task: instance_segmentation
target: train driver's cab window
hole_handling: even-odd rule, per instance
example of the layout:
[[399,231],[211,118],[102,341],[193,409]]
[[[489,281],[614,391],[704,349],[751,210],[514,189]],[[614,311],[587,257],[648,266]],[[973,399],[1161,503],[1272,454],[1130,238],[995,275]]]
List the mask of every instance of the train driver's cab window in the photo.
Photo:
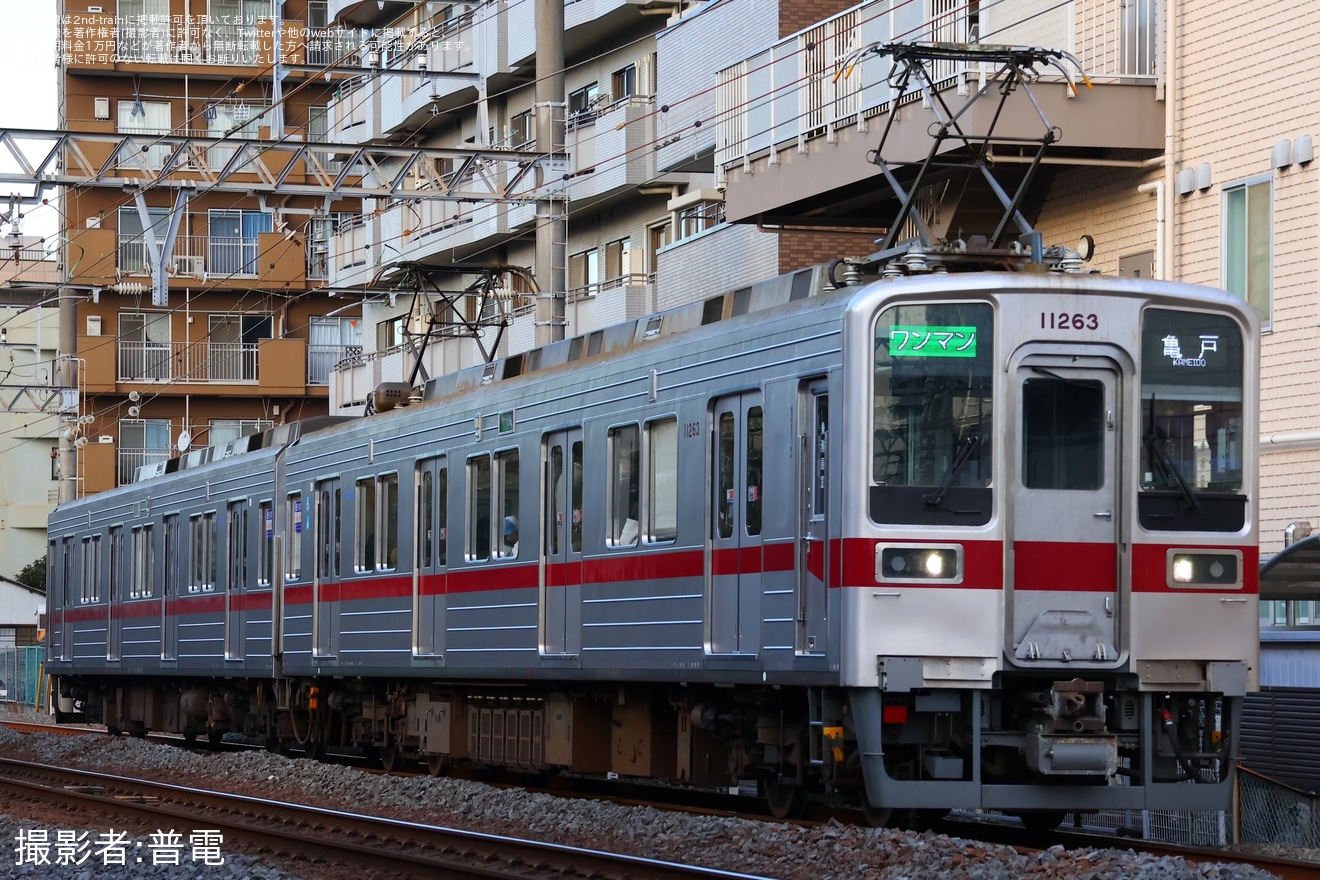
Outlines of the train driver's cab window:
[[993,416],[993,308],[986,302],[894,304],[877,316],[874,339],[871,519],[883,523],[948,524],[976,525],[988,522],[992,513],[992,460],[991,428]]
[[1143,314],[1141,352],[1141,458],[1135,475],[1139,485],[1138,506],[1141,525],[1151,530],[1191,530],[1235,531],[1243,527],[1245,512],[1242,475],[1244,374],[1242,330],[1230,316],[1166,309],[1149,309]]
[[607,497],[606,514],[608,525],[607,543],[613,547],[629,547],[637,545],[639,536],[640,468],[639,432],[636,424],[612,428],[608,434],[609,485]]

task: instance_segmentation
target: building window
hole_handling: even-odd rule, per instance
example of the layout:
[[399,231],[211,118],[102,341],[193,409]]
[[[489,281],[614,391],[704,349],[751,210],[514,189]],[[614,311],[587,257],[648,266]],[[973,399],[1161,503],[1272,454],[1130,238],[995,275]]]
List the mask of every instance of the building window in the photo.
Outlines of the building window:
[[[117,267],[121,273],[141,274],[150,272],[150,264],[147,254],[147,240],[141,217],[136,207],[120,207],[118,213]],[[163,243],[169,222],[169,209],[161,208],[148,208],[148,225],[158,247]]]
[[115,44],[116,60],[155,63],[161,63],[170,61],[170,0],[118,0]]
[[507,144],[511,149],[528,148],[535,142],[535,118],[532,109],[516,114],[511,117],[508,131]]
[[594,121],[596,113],[600,100],[597,83],[594,82],[570,93],[568,97],[568,108],[567,127],[571,129]]
[[118,344],[119,378],[123,380],[166,380],[171,378],[171,316],[168,312],[148,313],[121,312],[119,316],[119,340]]
[[615,72],[612,76],[612,96],[614,101],[620,101],[636,94],[637,78],[637,68],[635,64],[631,64],[626,67]]
[[121,486],[132,482],[138,467],[165,461],[171,457],[172,447],[170,440],[170,421],[165,419],[126,419],[119,422],[118,470],[118,481]]
[[406,316],[397,316],[377,324],[377,352],[386,352],[400,347],[405,343],[406,335]]
[[653,279],[657,270],[657,253],[672,242],[672,224],[668,221],[660,223],[647,228],[647,255],[646,272]]
[[599,251],[595,248],[569,256],[569,274],[568,281],[571,299],[575,293],[579,298],[592,295],[600,281],[599,266]]
[[308,385],[327,385],[334,368],[345,360],[362,358],[362,342],[361,319],[356,317],[312,317],[309,327],[308,362]]
[[270,18],[271,4],[265,0],[210,0],[207,33],[207,59],[211,64],[253,65],[259,60],[259,18]]
[[688,238],[724,222],[724,203],[720,201],[702,201],[688,207],[678,213],[678,240]]
[[274,420],[262,419],[213,419],[209,421],[207,445],[212,446],[218,446],[232,442],[242,437],[256,434],[274,427]]
[[235,275],[247,275],[254,276],[259,274],[259,234],[272,232],[273,217],[271,213],[258,211],[212,210],[208,216],[209,237],[208,272],[224,276]]
[[1272,249],[1272,181],[1267,176],[1224,188],[1223,200],[1223,286],[1230,292],[1244,299],[1257,311],[1264,329],[1269,329],[1272,319],[1272,284],[1271,271]]
[[631,265],[630,238],[625,238],[607,243],[605,247],[605,277],[607,282],[623,279],[625,284],[631,273]]

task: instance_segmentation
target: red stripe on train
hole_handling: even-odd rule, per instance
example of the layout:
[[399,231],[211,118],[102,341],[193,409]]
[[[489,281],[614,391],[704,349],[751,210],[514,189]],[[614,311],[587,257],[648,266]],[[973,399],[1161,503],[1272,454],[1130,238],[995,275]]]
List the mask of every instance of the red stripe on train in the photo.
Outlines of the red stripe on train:
[[1025,591],[1085,591],[1113,593],[1118,587],[1117,545],[1110,543],[1017,541],[1013,545],[1014,588]]

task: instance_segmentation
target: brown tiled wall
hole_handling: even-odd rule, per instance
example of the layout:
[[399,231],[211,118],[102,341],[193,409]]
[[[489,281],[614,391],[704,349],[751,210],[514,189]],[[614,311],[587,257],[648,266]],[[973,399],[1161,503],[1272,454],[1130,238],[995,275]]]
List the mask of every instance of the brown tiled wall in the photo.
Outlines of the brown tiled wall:
[[815,24],[824,19],[850,8],[856,4],[855,0],[781,0],[780,7],[779,36],[782,38]]
[[864,256],[878,249],[874,242],[879,233],[799,230],[789,229],[780,232],[779,260],[778,271],[783,274],[812,265],[829,262],[835,259],[847,256]]

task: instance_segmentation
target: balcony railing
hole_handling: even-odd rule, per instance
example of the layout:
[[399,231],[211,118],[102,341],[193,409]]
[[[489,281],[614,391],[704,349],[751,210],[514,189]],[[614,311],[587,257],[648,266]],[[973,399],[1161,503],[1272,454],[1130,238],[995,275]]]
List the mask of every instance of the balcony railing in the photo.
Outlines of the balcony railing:
[[308,348],[308,385],[329,385],[336,367],[344,364],[361,362],[363,353],[361,345],[322,345],[310,344]]
[[[219,276],[255,276],[259,274],[259,243],[256,237],[206,236],[201,235],[177,235],[168,269],[169,273],[178,276],[200,276],[204,274]],[[118,247],[118,268],[122,274],[150,274],[150,267],[146,252],[146,243],[140,235],[120,240]]]
[[125,485],[132,482],[139,467],[169,460],[173,455],[172,450],[166,449],[131,448],[121,447],[117,451],[117,476],[119,485]]
[[[1023,17],[1015,7],[981,8],[975,34],[961,4],[946,0],[934,4],[935,15],[923,21],[905,4],[895,6],[885,0],[872,0],[846,10],[719,71],[716,166],[722,168],[769,146],[800,140],[885,112],[896,91],[889,78],[890,61],[881,55],[864,59],[845,77],[837,76],[842,58],[858,47],[890,41],[1013,44],[1057,48],[1073,53],[1092,82],[1151,82],[1158,73],[1155,39],[1162,5],[1158,2],[1115,4],[1099,0],[1078,0],[1052,6],[1041,14]],[[992,73],[975,63],[942,61],[931,72],[937,82]],[[1055,71],[1041,71],[1041,80],[1062,79]]]
[[121,341],[118,345],[118,381],[247,384],[256,383],[258,378],[258,347],[257,343],[201,342],[163,342]]

